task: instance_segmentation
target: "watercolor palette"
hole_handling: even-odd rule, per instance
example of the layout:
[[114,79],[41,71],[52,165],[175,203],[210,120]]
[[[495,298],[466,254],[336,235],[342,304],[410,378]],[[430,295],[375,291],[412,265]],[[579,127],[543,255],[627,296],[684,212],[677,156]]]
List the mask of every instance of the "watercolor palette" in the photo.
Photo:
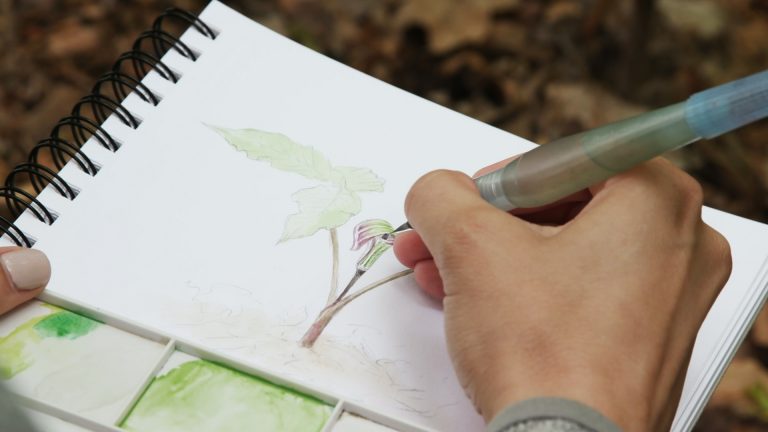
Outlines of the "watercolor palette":
[[161,431],[198,432],[209,431],[268,430],[301,431],[322,430],[333,410],[332,406],[318,399],[308,396],[214,362],[200,359],[181,352],[174,352],[160,373],[154,379],[121,425],[126,430],[140,432]]
[[380,424],[348,412],[344,412],[334,425],[332,432],[392,432],[396,430]]
[[423,431],[423,429],[389,418],[333,396],[289,382],[192,344],[50,295],[43,295],[47,302],[35,300],[0,318],[0,378],[19,401],[32,422],[42,431],[61,432],[102,431],[161,431],[174,432],[264,430],[275,432],[362,432]]
[[125,404],[129,402],[140,381],[155,364],[163,351],[164,345],[117,329],[81,315],[36,301],[18,309],[0,321],[0,378],[6,381],[11,389],[22,395],[40,400],[103,422],[113,422],[118,418]]
[[32,425],[41,431],[60,432],[87,432],[89,429],[67,422],[54,416],[31,409],[26,408],[23,411],[30,421]]

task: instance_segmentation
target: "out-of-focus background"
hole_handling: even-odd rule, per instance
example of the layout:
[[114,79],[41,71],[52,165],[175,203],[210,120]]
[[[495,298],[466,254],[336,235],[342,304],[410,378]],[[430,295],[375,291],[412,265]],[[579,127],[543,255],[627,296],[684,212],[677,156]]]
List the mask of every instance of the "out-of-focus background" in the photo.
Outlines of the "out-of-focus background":
[[[331,57],[409,91],[539,143],[685,99],[692,92],[768,68],[768,0],[286,0],[252,1],[241,0],[224,2],[265,25]],[[175,6],[199,13],[206,0],[0,0],[0,177],[26,158],[28,152],[94,83],[166,7]],[[707,205],[761,221],[768,221],[768,121],[763,121],[733,134],[674,153],[669,157],[703,183]],[[736,357],[697,426],[697,431],[759,431],[768,429],[768,312],[763,313]]]

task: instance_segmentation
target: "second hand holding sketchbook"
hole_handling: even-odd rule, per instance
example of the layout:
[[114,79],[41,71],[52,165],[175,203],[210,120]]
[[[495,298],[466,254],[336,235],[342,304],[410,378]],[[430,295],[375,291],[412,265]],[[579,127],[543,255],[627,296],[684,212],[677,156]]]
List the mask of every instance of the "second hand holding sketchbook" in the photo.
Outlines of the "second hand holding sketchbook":
[[[180,38],[189,53],[175,45],[141,81],[117,77],[134,89],[102,124],[86,125],[93,136],[78,149],[96,164],[93,170],[80,158],[69,162],[28,208],[8,230],[6,241],[30,239],[51,258],[54,272],[43,300],[125,324],[124,328],[143,334],[161,334],[262,375],[330,401],[349,406],[396,430],[481,431],[483,424],[457,382],[446,351],[440,307],[423,296],[410,278],[399,278],[353,301],[334,319],[312,350],[298,345],[302,335],[326,303],[331,285],[345,283],[354,273],[360,251],[351,251],[353,226],[367,219],[403,221],[402,201],[415,179],[432,169],[447,168],[467,172],[532,148],[534,144],[392,87],[316,53],[266,29],[217,2],[211,2],[194,25]],[[703,218],[730,240],[734,260],[733,273],[699,332],[673,431],[690,430],[766,297],[766,226],[707,208]],[[359,288],[403,269],[389,253],[360,281]]]

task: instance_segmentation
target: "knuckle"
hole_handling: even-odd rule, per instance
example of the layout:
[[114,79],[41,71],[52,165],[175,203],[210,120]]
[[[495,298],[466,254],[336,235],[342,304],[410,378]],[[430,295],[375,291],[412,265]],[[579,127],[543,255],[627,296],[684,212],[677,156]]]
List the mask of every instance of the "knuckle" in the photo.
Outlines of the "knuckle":
[[442,261],[447,264],[465,260],[468,254],[477,255],[483,250],[483,239],[487,238],[484,231],[488,229],[487,219],[482,210],[466,210],[445,216],[450,219],[443,225],[446,227],[443,233]]
[[701,207],[703,203],[703,191],[701,186],[693,177],[663,158],[656,158],[641,166],[630,177],[628,182],[648,196],[654,196],[670,204],[674,204],[687,210]]
[[686,173],[679,171],[676,181],[677,191],[680,196],[683,203],[690,208],[700,208],[703,204],[703,189],[699,182]]
[[728,241],[722,234],[710,227],[706,225],[706,253],[712,269],[716,273],[721,286],[724,285],[730,276],[732,269],[732,255],[730,245]]
[[473,241],[478,238],[480,230],[485,225],[478,211],[465,210],[460,212],[455,213],[445,216],[448,218],[446,226],[445,235],[446,241],[459,247],[468,246],[472,245]]
[[667,185],[668,189],[663,200],[671,211],[672,219],[675,224],[688,230],[694,229],[701,221],[701,216],[703,204],[703,190],[700,184],[692,177],[681,170],[676,169],[668,179]]
[[428,201],[432,197],[432,193],[435,184],[447,181],[452,178],[457,174],[448,170],[434,170],[420,177],[413,185],[406,196],[404,207],[406,215],[408,215],[421,204]]
[[724,277],[727,279],[730,275],[732,268],[732,254],[730,245],[727,239],[723,235],[713,229],[715,247],[713,252],[720,267],[723,271]]

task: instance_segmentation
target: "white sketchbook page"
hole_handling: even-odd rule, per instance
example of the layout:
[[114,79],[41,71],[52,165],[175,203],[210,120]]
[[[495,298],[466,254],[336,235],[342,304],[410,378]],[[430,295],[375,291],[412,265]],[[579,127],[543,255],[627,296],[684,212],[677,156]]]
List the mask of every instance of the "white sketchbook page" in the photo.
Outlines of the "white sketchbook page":
[[[179,68],[184,75],[178,85],[162,88],[163,101],[135,132],[122,131],[123,146],[50,228],[25,225],[39,240],[37,247],[49,254],[55,268],[49,290],[231,354],[242,361],[332,393],[391,416],[439,430],[476,430],[482,424],[456,381],[445,349],[440,308],[421,294],[409,280],[385,286],[356,301],[336,318],[312,352],[296,343],[324,304],[330,280],[331,252],[326,232],[276,245],[287,217],[297,209],[290,195],[315,183],[246,158],[203,123],[233,128],[255,128],[284,133],[301,144],[314,146],[336,165],[368,168],[387,181],[383,192],[361,193],[363,211],[340,230],[342,284],[350,277],[360,253],[350,251],[352,226],[365,218],[381,217],[397,224],[405,220],[401,205],[408,189],[418,176],[438,166],[469,171],[531,147],[530,143],[388,86],[317,55],[215,4],[206,10],[203,19],[222,32],[195,64]],[[370,281],[402,269],[390,256],[365,278]],[[149,79],[147,85],[156,89],[159,79]]]
[[[213,43],[188,33],[184,40],[204,53],[195,64],[186,64],[173,52],[165,57],[185,75],[177,85],[168,85],[154,75],[144,80],[152,89],[161,89],[164,99],[158,107],[149,108],[134,97],[126,105],[143,113],[144,122],[136,132],[110,125],[109,132],[119,133],[124,145],[114,157],[105,155],[102,169],[49,228],[24,215],[19,221],[23,229],[40,240],[36,246],[50,255],[54,268],[49,290],[225,352],[246,363],[326,391],[394,417],[440,431],[481,430],[482,423],[456,381],[446,352],[440,308],[420,294],[411,279],[384,286],[354,302],[333,321],[312,352],[298,347],[297,341],[325,302],[329,286],[331,255],[327,233],[277,244],[286,217],[297,210],[290,194],[316,184],[299,176],[277,170],[239,154],[202,123],[232,128],[253,128],[282,133],[323,153],[333,164],[368,168],[387,181],[383,192],[362,193],[362,211],[340,230],[342,285],[350,276],[359,253],[349,251],[352,226],[365,218],[384,218],[397,225],[404,220],[402,201],[409,187],[424,172],[441,167],[468,172],[533,146],[529,142],[393,88],[290,42],[214,1],[201,18],[222,32]],[[740,218],[722,217],[715,222],[729,237],[737,255],[758,255],[750,240],[765,230],[761,225],[742,231]],[[735,263],[733,282],[725,289],[748,287],[757,272],[762,258]],[[389,254],[366,278],[368,282],[402,269]],[[689,376],[699,380],[711,347],[695,357]],[[715,324],[703,340],[720,341],[724,331]],[[733,316],[734,301],[723,303],[723,316]],[[48,190],[40,199],[57,203]],[[65,169],[65,179],[79,178]]]

